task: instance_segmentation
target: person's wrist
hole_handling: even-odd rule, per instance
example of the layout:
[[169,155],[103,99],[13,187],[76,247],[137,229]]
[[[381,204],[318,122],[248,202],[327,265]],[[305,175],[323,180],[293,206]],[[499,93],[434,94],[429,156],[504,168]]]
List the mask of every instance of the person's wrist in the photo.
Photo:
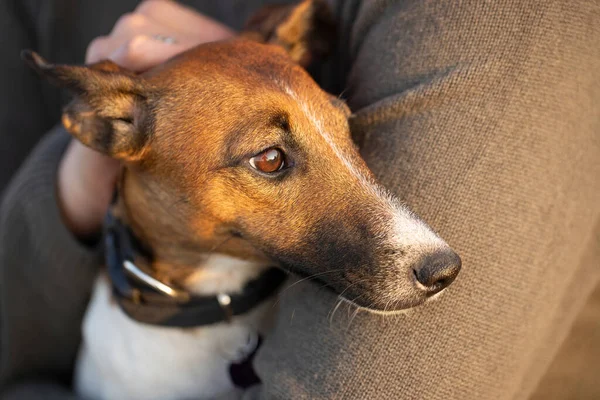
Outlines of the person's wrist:
[[68,229],[78,238],[84,240],[97,236],[101,229],[104,216],[109,206],[119,165],[117,161],[111,159],[83,146],[80,142],[72,141],[59,164],[57,180],[57,200],[63,221]]

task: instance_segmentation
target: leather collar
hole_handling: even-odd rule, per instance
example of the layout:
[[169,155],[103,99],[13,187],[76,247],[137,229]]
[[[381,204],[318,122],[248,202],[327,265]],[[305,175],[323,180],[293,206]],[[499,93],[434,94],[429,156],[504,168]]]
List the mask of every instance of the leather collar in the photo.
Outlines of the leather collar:
[[123,311],[131,318],[141,323],[171,327],[187,328],[208,325],[230,320],[234,316],[246,313],[273,295],[286,278],[286,274],[278,268],[270,268],[254,280],[247,283],[240,293],[232,294],[225,293],[214,296],[197,296],[185,291],[168,286],[142,271],[134,264],[135,254],[142,254],[148,256],[128,227],[126,226],[109,211],[106,216],[105,227],[105,254],[108,273],[112,286],[114,295]]

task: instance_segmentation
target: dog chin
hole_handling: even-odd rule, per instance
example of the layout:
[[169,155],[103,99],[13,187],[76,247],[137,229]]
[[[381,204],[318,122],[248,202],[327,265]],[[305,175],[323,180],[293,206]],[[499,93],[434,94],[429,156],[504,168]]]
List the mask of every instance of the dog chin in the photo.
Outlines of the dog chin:
[[344,302],[356,308],[361,311],[364,311],[368,313],[377,315],[388,316],[407,314],[415,308],[426,303],[436,302],[447,289],[443,289],[443,290],[429,297],[427,297],[421,300],[411,302],[407,304],[403,304],[400,302],[396,303],[393,310],[388,310],[377,308],[372,307],[374,306],[364,306],[357,303],[342,296],[339,298]]

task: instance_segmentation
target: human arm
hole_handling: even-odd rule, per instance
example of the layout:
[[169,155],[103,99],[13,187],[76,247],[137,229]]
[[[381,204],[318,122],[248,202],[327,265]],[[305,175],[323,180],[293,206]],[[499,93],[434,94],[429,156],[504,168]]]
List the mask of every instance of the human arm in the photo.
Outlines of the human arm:
[[3,389],[7,389],[10,384],[28,378],[55,382],[57,392],[63,390],[57,385],[69,383],[71,370],[80,341],[80,326],[91,289],[101,258],[97,250],[81,244],[64,225],[57,205],[56,188],[56,172],[62,155],[71,138],[61,127],[57,127],[36,148],[13,179],[3,198],[0,213],[0,311],[2,338],[0,351],[1,363],[1,377]]
[[597,201],[600,152],[597,142],[599,83],[595,75],[598,68],[598,38],[593,4],[582,2],[570,4],[555,2],[416,2],[336,2],[335,11],[340,20],[341,47],[337,69],[325,75],[347,77],[339,86],[355,114],[351,128],[361,144],[363,156],[378,178],[438,231],[462,257],[464,270],[453,285],[436,301],[398,316],[372,315],[338,303],[335,295],[307,281],[283,292],[277,327],[258,355],[256,365],[263,382],[261,398],[310,398],[317,394],[325,398],[505,399],[526,398],[534,388],[584,300],[598,280],[597,236],[600,212]]

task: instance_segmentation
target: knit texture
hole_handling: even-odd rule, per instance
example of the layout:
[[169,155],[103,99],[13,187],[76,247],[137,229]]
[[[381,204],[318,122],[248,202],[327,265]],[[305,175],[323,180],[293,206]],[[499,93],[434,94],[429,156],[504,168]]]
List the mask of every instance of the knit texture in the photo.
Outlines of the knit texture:
[[[246,397],[293,399],[528,399],[600,277],[600,19],[600,3],[591,1],[531,1],[331,0],[339,24],[340,46],[333,60],[316,73],[321,84],[335,93],[343,92],[355,114],[350,124],[366,161],[381,181],[440,233],[463,258],[463,272],[439,300],[391,318],[368,314],[338,303],[337,296],[307,280],[282,292],[277,326],[257,355],[256,368],[264,383]],[[70,398],[61,388],[31,380],[39,376],[67,385],[80,338],[79,327],[99,260],[95,251],[74,240],[62,225],[55,197],[56,168],[67,142],[67,135],[59,129],[42,141],[6,190],[0,211],[0,353],[2,382],[23,382],[5,393],[6,398]],[[81,62],[86,45],[93,37],[108,33],[119,15],[132,10],[136,1],[30,1],[5,4],[27,4],[40,12],[33,16],[6,10],[24,43],[40,44],[46,57],[58,61]],[[186,2],[237,28],[262,1],[225,2]],[[31,102],[43,102],[52,121],[58,120],[58,92],[45,86],[22,90]],[[44,132],[28,123],[21,129],[37,138]],[[20,125],[12,123],[13,130],[0,132],[1,136],[19,135]]]
[[311,283],[299,284],[283,294],[276,333],[268,338],[257,360],[259,373],[265,378],[264,398],[297,398],[364,399],[520,399],[529,397],[599,276],[600,184],[600,4],[587,1],[473,1],[377,1],[363,2],[346,41],[351,61],[346,94],[354,111],[353,132],[362,142],[362,154],[376,175],[440,233],[462,257],[464,270],[440,300],[395,317],[387,318],[353,310],[343,304],[336,309],[337,297]]
[[0,310],[2,333],[0,340],[0,379],[4,382],[12,381],[26,375],[41,375],[54,378],[68,384],[72,371],[73,360],[80,343],[80,327],[93,280],[101,263],[100,253],[79,243],[63,224],[57,204],[55,184],[58,162],[70,137],[60,126],[42,141],[17,174],[11,188],[2,201],[0,219]]

